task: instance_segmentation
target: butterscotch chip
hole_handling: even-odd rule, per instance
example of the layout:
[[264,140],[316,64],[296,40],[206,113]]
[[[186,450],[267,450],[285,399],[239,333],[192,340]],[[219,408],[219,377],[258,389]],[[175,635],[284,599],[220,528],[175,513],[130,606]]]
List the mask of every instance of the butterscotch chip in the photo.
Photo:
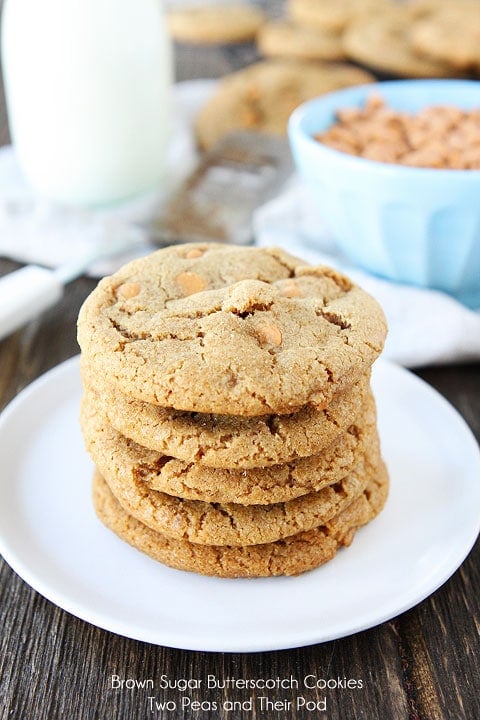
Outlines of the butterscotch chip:
[[276,346],[280,346],[282,342],[282,334],[280,329],[276,325],[272,324],[260,324],[257,329],[257,334],[261,342],[271,344]]
[[298,105],[307,100],[339,88],[373,82],[373,76],[365,71],[349,64],[292,60],[271,59],[259,62],[226,76],[221,80],[215,93],[198,113],[195,123],[195,130],[198,143],[202,149],[209,149],[228,133],[236,130],[251,129],[276,135],[285,135],[289,116]]
[[250,4],[239,3],[227,5],[209,5],[172,9],[168,13],[167,17],[168,25],[172,37],[178,41],[195,44],[209,44],[244,42],[253,39],[265,19],[264,14],[257,8]]
[[186,462],[165,454],[150,450],[126,438],[112,427],[105,416],[105,408],[95,395],[87,391],[82,402],[81,421],[86,447],[94,462],[106,478],[112,477],[125,488],[137,486],[149,490],[160,491],[173,496],[212,503],[232,503],[246,505],[268,505],[287,501],[322,489],[339,481],[353,471],[363,460],[367,453],[370,458],[377,458],[379,454],[379,443],[376,428],[376,415],[373,401],[370,397],[358,417],[327,446],[320,453],[288,462],[267,467],[235,468],[213,468],[194,461]]
[[117,295],[119,295],[125,299],[130,299],[135,297],[139,294],[140,290],[140,283],[124,283],[118,287],[117,291]]
[[301,297],[302,294],[297,284],[293,282],[288,282],[281,288],[280,292],[286,297],[291,297],[289,298],[297,297]]
[[123,540],[155,559],[169,566],[206,575],[225,577],[253,577],[287,575],[297,575],[331,560],[342,545],[349,545],[357,528],[369,522],[381,511],[388,494],[388,476],[382,464],[377,473],[369,482],[364,492],[341,512],[325,524],[308,531],[295,534],[276,542],[246,546],[217,546],[196,544],[184,539],[173,539],[154,531],[125,511],[115,498],[99,472],[95,473],[93,484],[93,495],[96,512],[101,521]]
[[197,258],[202,256],[204,252],[204,250],[200,248],[194,248],[185,253],[185,257],[189,259],[192,259]]
[[[185,296],[191,295],[204,290],[207,284],[204,278],[192,272],[185,272],[178,275],[174,280],[182,287]],[[197,255],[193,257],[202,257]],[[188,254],[186,256],[188,259]]]
[[[78,335],[82,352],[92,371],[107,377],[112,386],[129,397],[158,405],[196,412],[246,416],[293,413],[306,405],[326,407],[335,394],[367,374],[371,365],[383,347],[386,331],[384,314],[376,301],[341,274],[328,268],[307,266],[304,262],[277,249],[245,248],[211,243],[200,258],[186,258],[184,254],[194,247],[170,247],[129,263],[113,276],[103,279],[85,302],[79,314]],[[114,289],[124,282],[138,282],[143,287],[132,313],[119,303]],[[258,341],[258,328],[266,324],[281,328],[281,343],[273,354]],[[181,275],[200,277],[205,283],[205,290],[185,296],[185,287],[177,280]],[[286,280],[294,280],[303,295],[298,298],[284,298],[277,286]],[[237,311],[231,302],[232,297],[243,298],[249,310]],[[246,276],[251,280],[237,280]]]

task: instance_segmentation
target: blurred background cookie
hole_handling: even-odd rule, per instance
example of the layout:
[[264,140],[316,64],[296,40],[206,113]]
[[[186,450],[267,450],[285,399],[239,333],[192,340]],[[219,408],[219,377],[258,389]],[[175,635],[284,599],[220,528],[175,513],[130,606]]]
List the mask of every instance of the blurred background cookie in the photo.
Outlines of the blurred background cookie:
[[244,42],[253,40],[258,30],[265,20],[263,12],[258,8],[248,4],[235,4],[217,5],[213,4],[179,8],[169,10],[167,18],[171,36],[176,40],[182,42],[202,45]]
[[475,70],[480,71],[480,3],[476,0],[459,0],[454,3],[443,2],[436,9],[414,25],[412,29],[412,45],[415,50],[439,62],[447,63],[453,67],[462,71]]
[[222,79],[215,94],[200,111],[197,117],[195,127],[198,144],[203,149],[209,149],[226,134],[238,129],[254,130],[281,135],[285,134],[288,119],[293,110],[304,101],[338,88],[373,82],[375,78],[369,73],[359,68],[346,64],[312,62],[306,61],[266,60],[254,64]]
[[345,52],[349,58],[378,72],[404,77],[424,78],[433,77],[453,77],[459,72],[446,62],[422,55],[415,51],[411,39],[411,28],[414,21],[408,9],[401,7],[392,7],[375,15],[366,15],[357,17],[350,25],[346,31],[343,38]]
[[313,30],[306,27],[297,25],[288,20],[280,20],[263,25],[257,36],[257,46],[260,54],[269,57],[288,57],[300,59],[323,60],[345,60],[345,53],[343,47],[341,35],[335,32],[317,30]]
[[355,16],[368,10],[375,11],[382,0],[289,0],[287,7],[288,13],[295,22],[313,29],[322,31],[341,32]]

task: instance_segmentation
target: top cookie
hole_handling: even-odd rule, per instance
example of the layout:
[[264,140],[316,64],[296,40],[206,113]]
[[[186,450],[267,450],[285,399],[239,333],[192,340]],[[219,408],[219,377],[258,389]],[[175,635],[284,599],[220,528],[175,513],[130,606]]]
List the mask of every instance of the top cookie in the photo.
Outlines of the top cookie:
[[365,374],[382,349],[386,333],[384,314],[376,301],[345,277],[329,268],[307,266],[303,261],[275,248],[246,248],[207,243],[173,246],[131,262],[112,276],[103,279],[82,306],[78,324],[78,341],[90,365],[128,396],[167,407],[190,411],[248,416],[291,413],[308,404],[325,407],[336,392],[350,385]]

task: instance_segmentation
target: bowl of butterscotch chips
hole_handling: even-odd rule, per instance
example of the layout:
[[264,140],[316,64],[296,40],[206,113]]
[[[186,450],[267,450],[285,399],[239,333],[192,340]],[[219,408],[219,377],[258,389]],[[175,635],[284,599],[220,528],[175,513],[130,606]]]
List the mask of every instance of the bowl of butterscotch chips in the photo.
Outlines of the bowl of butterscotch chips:
[[480,81],[443,79],[384,82],[341,90],[303,104],[290,117],[289,136],[298,172],[313,195],[319,213],[327,224],[341,251],[358,266],[390,280],[447,292],[471,307],[480,307]]

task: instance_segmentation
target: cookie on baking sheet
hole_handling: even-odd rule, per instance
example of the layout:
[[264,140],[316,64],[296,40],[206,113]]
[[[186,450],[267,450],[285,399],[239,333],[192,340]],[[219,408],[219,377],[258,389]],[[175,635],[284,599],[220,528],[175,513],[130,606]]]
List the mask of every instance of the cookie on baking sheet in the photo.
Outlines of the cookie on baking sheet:
[[362,379],[354,386],[335,396],[327,408],[319,409],[307,406],[295,413],[284,415],[269,415],[249,418],[188,412],[165,408],[129,398],[103,381],[99,382],[88,369],[82,359],[82,376],[86,393],[91,397],[90,404],[102,409],[102,414],[117,431],[144,447],[187,462],[194,462],[198,465],[221,468],[240,468],[263,467],[288,461],[320,452],[334,441],[339,434],[365,413],[365,405],[372,400],[368,377]]
[[182,410],[247,416],[291,413],[308,404],[325,408],[336,394],[367,374],[371,365],[383,348],[386,332],[385,318],[377,302],[343,275],[327,267],[312,267],[278,249],[237,247],[218,244],[191,244],[165,248],[128,264],[112,276],[103,279],[83,304],[78,320],[78,339],[87,364],[125,394],[136,399]]
[[378,10],[378,6],[383,4],[383,0],[289,0],[287,8],[288,15],[299,25],[314,29],[340,33],[357,14]]
[[273,543],[240,547],[199,545],[192,543],[185,539],[172,539],[154,531],[127,513],[117,501],[98,471],[95,473],[93,485],[94,504],[99,519],[121,539],[155,559],[171,567],[213,576],[226,577],[253,577],[287,575],[296,575],[319,566],[334,557],[341,545],[350,545],[357,529],[369,522],[381,511],[388,495],[388,477],[385,467],[381,466],[376,477],[369,482],[364,492],[345,509],[324,525],[308,531],[299,533]]
[[257,46],[260,54],[267,57],[288,58],[294,58],[308,60],[345,60],[345,55],[341,35],[334,32],[315,30],[296,25],[286,20],[280,20],[266,23],[257,34]]
[[167,15],[167,21],[170,34],[175,40],[186,43],[204,45],[244,42],[252,40],[265,20],[263,12],[257,7],[245,3],[221,5],[217,4],[196,6],[170,9]]
[[411,35],[412,19],[408,11],[399,8],[373,15],[359,17],[349,26],[344,35],[343,39],[345,51],[350,58],[369,67],[381,72],[400,76],[424,78],[433,77],[452,77],[456,75],[455,69],[447,63],[429,58],[416,52],[412,45]]
[[347,64],[326,63],[275,59],[261,61],[224,77],[219,83],[218,89],[199,112],[195,122],[195,129],[198,145],[203,149],[209,149],[228,133],[237,130],[252,130],[281,135],[285,134],[289,116],[296,107],[305,101],[333,90],[348,86],[374,82],[373,76],[363,70]]
[[416,51],[429,57],[434,61],[446,63],[463,72],[474,70],[480,71],[480,7],[477,0],[458,0],[458,2],[442,4],[439,9],[416,23],[412,28],[412,46]]
[[145,448],[126,438],[111,427],[103,416],[104,407],[94,402],[87,393],[82,400],[81,422],[86,448],[96,465],[105,477],[115,476],[117,482],[126,487],[135,485],[146,490],[160,491],[181,498],[212,503],[233,503],[247,505],[269,505],[294,499],[338,482],[360,464],[367,453],[370,458],[378,457],[379,448],[374,401],[370,399],[361,418],[338,436],[333,443],[320,454],[294,461],[290,463],[244,470],[206,467],[193,462],[188,463]]

